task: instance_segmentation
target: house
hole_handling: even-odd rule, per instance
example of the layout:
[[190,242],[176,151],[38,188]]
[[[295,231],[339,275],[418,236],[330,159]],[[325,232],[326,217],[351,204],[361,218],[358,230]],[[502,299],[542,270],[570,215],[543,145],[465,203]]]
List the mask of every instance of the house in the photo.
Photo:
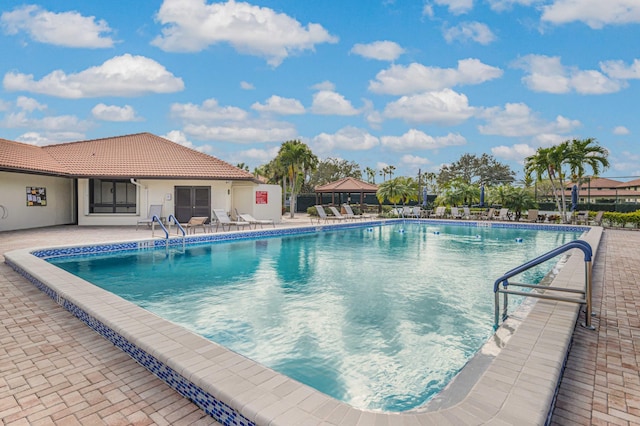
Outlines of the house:
[[44,146],[37,146],[0,139],[0,231],[69,224],[84,226],[97,225],[136,225],[137,221],[148,216],[149,205],[162,205],[162,218],[174,215],[179,222],[186,222],[193,216],[211,216],[212,208],[220,208],[232,213],[238,210],[258,218],[281,221],[281,188],[276,185],[266,185],[257,180],[252,174],[212,156],[202,153],[149,133],[122,136]]
[[[640,182],[639,180],[628,182],[623,182],[608,178],[594,177],[587,177],[581,180],[579,195],[579,203],[637,203],[640,198],[640,193],[638,186]],[[569,182],[565,189],[565,195],[570,198],[571,192],[574,182]]]

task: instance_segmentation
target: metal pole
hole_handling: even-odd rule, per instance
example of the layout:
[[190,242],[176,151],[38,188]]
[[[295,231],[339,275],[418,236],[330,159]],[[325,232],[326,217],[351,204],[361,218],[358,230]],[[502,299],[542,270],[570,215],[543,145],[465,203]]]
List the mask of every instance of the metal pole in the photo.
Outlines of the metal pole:
[[595,330],[595,327],[591,324],[592,310],[592,262],[588,260],[585,264],[585,287],[586,285],[585,294],[586,303],[585,314],[585,321],[583,326],[591,330]]

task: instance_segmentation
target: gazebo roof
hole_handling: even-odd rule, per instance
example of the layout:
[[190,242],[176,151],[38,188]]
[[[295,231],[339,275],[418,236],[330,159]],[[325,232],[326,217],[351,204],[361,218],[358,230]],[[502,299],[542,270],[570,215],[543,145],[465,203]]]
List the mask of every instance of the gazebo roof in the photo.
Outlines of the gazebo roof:
[[376,193],[378,189],[377,185],[368,183],[351,177],[347,177],[324,185],[316,186],[315,189],[315,193],[357,193]]

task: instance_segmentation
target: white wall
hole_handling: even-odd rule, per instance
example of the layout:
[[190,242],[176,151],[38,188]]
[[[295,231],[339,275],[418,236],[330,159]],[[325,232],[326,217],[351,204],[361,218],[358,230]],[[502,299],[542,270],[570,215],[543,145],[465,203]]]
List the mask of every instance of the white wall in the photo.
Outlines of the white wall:
[[[74,223],[74,212],[73,179],[18,173],[0,172],[0,206],[4,206],[0,210],[0,231],[15,230],[69,224]],[[26,187],[44,187],[46,191],[46,206],[27,206]]]

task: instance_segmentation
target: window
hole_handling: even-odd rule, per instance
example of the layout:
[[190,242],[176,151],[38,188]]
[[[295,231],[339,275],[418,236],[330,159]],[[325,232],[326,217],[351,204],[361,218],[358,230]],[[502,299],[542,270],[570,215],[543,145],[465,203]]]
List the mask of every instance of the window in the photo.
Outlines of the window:
[[89,191],[90,213],[136,213],[136,186],[129,181],[123,180],[113,180],[89,179]]

